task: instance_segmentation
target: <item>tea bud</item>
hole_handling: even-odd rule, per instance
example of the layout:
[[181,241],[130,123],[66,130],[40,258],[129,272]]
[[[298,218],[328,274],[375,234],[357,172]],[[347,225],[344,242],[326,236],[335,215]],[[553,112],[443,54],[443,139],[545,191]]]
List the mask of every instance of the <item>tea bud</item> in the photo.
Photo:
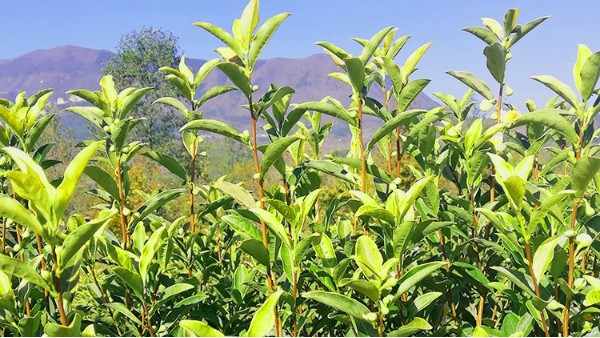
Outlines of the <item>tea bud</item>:
[[123,215],[125,216],[129,216],[131,214],[131,210],[127,208],[123,208]]
[[255,173],[253,176],[254,179],[256,180],[260,179],[260,173]]
[[255,92],[259,90],[258,86],[257,85],[253,85],[252,90],[252,92]]
[[575,279],[573,284],[573,288],[575,291],[579,291],[584,289],[586,285],[586,281],[582,278],[579,278]]
[[527,99],[526,102],[526,106],[527,108],[530,112],[533,111],[537,110],[537,106],[536,106],[535,102],[529,99]]
[[131,149],[127,146],[122,149],[122,153],[127,154],[130,150]]
[[570,229],[568,230],[563,234],[568,238],[576,237],[575,236],[576,234],[574,230]]
[[585,210],[586,216],[590,217],[594,215],[595,214],[595,210],[587,203],[586,202],[586,206]]
[[202,157],[207,157],[207,152],[205,151],[201,151],[199,155]]
[[489,111],[493,108],[493,104],[491,100],[482,100],[480,103],[480,110],[484,112],[488,112]]
[[384,314],[384,316],[388,314],[389,314],[389,310],[387,306],[381,303],[380,306],[381,304],[381,312],[383,316]]
[[21,246],[20,244],[16,244],[13,246],[13,250],[16,252],[19,252],[21,250]]
[[111,127],[107,125],[108,126],[104,126],[103,129],[106,133],[110,133],[111,131]]
[[513,89],[510,86],[506,85],[505,84],[506,89],[505,87],[505,92],[507,96],[512,96],[514,92],[513,93]]
[[49,271],[45,270],[42,270],[41,272],[41,276],[46,282],[50,282],[51,280],[52,275]]
[[553,298],[548,305],[548,307],[547,305],[548,310],[554,311],[558,310],[564,306],[555,300]]
[[63,293],[63,299],[69,302],[71,302],[73,298],[72,293],[67,291]]
[[511,53],[507,53],[505,58],[506,60],[507,61],[511,59],[512,59],[512,55]]
[[115,152],[116,148],[114,145],[112,145],[109,147],[109,151],[111,152]]
[[376,313],[371,312],[367,314],[363,314],[363,318],[368,321],[373,322],[375,322],[376,321],[378,317],[377,318],[377,313]]
[[587,233],[578,234],[575,240],[576,244],[581,247],[587,247],[591,245],[593,241],[592,237],[588,234]]

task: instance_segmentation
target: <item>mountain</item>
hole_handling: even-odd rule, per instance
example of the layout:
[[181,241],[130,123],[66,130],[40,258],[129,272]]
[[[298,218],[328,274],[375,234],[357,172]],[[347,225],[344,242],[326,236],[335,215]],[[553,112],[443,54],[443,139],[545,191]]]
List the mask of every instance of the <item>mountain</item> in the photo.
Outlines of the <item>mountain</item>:
[[[83,88],[93,90],[101,88],[98,83],[104,63],[114,54],[109,51],[92,49],[74,46],[61,46],[56,48],[39,50],[11,59],[0,60],[0,97],[12,99],[21,91],[26,91],[29,95],[43,88],[53,88],[55,93],[52,100],[61,107],[72,104],[75,98],[64,93],[69,90]],[[326,94],[341,100],[345,105],[349,102],[351,93],[346,85],[326,75],[331,72],[337,71],[337,67],[326,54],[316,54],[303,58],[276,58],[259,61],[253,75],[254,82],[264,91],[272,82],[280,86],[288,86],[295,88],[296,92],[293,97],[293,102],[300,102],[321,100]],[[204,106],[205,116],[222,120],[233,124],[240,129],[244,129],[248,122],[247,112],[239,106],[245,104],[243,96],[238,92],[232,92],[215,99]],[[230,83],[220,71],[213,71],[206,79],[201,89]],[[63,120],[67,126],[73,128],[80,137],[85,131],[85,125],[76,117],[70,114],[64,114]],[[438,104],[422,93],[412,106],[427,109],[434,107]],[[364,124],[368,134],[382,123],[374,118],[367,118]],[[187,59],[188,64],[196,70],[205,60]],[[334,135],[347,135],[348,131],[339,124],[334,129]],[[381,99],[381,93],[377,91],[373,96]]]

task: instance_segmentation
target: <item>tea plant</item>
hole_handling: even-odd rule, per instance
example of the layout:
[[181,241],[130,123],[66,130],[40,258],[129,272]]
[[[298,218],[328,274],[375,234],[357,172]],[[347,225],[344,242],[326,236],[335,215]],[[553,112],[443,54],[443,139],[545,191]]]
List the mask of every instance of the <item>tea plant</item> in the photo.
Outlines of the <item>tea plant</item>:
[[[390,27],[377,31],[370,39],[354,38],[360,46],[357,56],[328,42],[318,42],[340,71],[328,75],[346,84],[351,102],[329,96],[314,102],[294,102],[294,89],[282,83],[259,88],[252,79],[261,53],[289,13],[278,14],[260,23],[258,0],[250,0],[230,32],[207,22],[194,23],[225,44],[215,49],[220,57],[206,62],[194,73],[182,56],[178,68],[165,65],[160,69],[178,94],[155,101],[186,119],[179,132],[190,161],[179,163],[172,154],[162,154],[130,136],[142,119],[133,115],[134,108],[152,87],[117,89],[110,74],[100,80],[101,91],[81,89],[68,92],[87,101],[86,105],[67,108],[95,125],[99,139],[85,141],[60,178],[49,177],[51,146],[36,144],[53,116],[43,112],[51,91],[46,89],[28,98],[22,92],[13,102],[0,98],[0,219],[2,223],[2,253],[0,257],[0,327],[7,336],[225,336],[407,336],[411,335],[458,336],[594,336],[600,325],[600,282],[598,278],[600,161],[595,120],[600,110],[600,54],[580,44],[573,71],[576,90],[550,75],[532,76],[556,95],[541,108],[529,99],[524,112],[508,101],[512,91],[505,81],[512,46],[548,18],[543,17],[522,25],[517,24],[519,9],[508,9],[502,24],[491,18],[482,19],[485,28],[471,27],[464,29],[487,43],[483,51],[488,69],[499,87],[497,96],[483,80],[468,72],[447,72],[469,88],[460,98],[448,93],[433,93],[444,105],[426,111],[412,106],[431,80],[414,78],[418,64],[433,44],[423,43],[402,62],[396,60],[410,36],[395,37],[399,29]],[[199,176],[199,162],[212,163],[203,150],[205,132],[235,141],[252,156],[254,185],[230,182],[226,175],[211,183]],[[145,191],[132,188],[131,162],[139,154],[151,159],[181,181],[181,186]],[[248,132],[204,116],[204,103],[223,94],[244,96],[249,117]],[[65,215],[66,207],[84,173],[95,185],[89,192],[99,203],[85,215]],[[335,156],[322,152],[333,123],[347,126],[352,137],[347,153]],[[221,71],[233,85],[204,88],[205,79],[213,71]],[[369,139],[364,129],[365,113],[382,121]],[[482,111],[494,110],[493,115],[473,118],[477,97]],[[164,207],[172,201],[186,206],[182,215]],[[259,142],[261,127],[267,137]]]

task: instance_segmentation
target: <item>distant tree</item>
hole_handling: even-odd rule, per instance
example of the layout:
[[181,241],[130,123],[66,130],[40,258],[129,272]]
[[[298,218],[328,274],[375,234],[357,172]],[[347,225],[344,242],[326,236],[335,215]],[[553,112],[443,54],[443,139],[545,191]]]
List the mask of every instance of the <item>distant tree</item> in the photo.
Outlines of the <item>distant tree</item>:
[[158,72],[162,66],[176,67],[181,57],[177,37],[170,32],[159,29],[144,27],[139,30],[130,32],[122,37],[116,49],[116,54],[104,65],[103,74],[111,74],[117,87],[121,89],[129,87],[152,87],[156,89],[146,95],[141,104],[133,111],[134,116],[147,118],[139,127],[134,130],[131,139],[136,139],[147,143],[155,150],[162,152],[179,153],[180,143],[177,139],[177,130],[184,124],[179,114],[175,114],[161,105],[152,105],[153,100],[166,96],[177,96],[177,91],[165,79],[164,73]]

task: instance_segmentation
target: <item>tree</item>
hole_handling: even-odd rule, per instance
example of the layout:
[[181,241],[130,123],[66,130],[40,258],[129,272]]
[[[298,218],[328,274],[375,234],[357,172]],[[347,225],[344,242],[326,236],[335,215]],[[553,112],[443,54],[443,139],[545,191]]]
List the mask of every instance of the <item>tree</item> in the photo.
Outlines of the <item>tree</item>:
[[138,31],[133,31],[123,36],[116,49],[117,54],[110,59],[103,68],[103,74],[109,74],[113,76],[116,87],[123,89],[129,87],[154,87],[152,91],[148,93],[133,112],[133,116],[146,118],[139,127],[132,131],[132,138],[146,142],[152,148],[162,152],[175,154],[181,153],[179,144],[176,140],[179,127],[183,124],[180,116],[172,113],[162,105],[153,105],[152,102],[161,97],[178,95],[172,86],[166,81],[163,73],[159,72],[159,68],[165,66],[175,67],[178,63],[180,58],[180,52],[178,44],[178,38],[170,32],[150,27],[143,27]]

